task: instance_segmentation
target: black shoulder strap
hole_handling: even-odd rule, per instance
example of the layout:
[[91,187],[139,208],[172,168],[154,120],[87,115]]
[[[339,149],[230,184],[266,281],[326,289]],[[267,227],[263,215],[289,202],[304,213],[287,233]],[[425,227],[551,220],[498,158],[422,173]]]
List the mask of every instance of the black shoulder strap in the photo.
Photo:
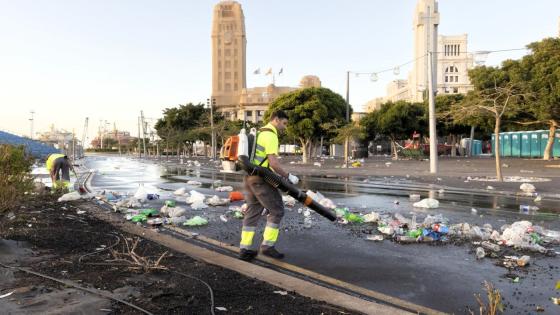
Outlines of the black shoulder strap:
[[[272,132],[276,134],[273,129],[268,128],[264,127],[259,129],[259,132],[255,138],[255,147],[258,139],[258,134],[262,132]],[[263,166],[262,165],[266,160],[267,162],[268,156],[265,156],[265,157],[259,164],[259,166]]]

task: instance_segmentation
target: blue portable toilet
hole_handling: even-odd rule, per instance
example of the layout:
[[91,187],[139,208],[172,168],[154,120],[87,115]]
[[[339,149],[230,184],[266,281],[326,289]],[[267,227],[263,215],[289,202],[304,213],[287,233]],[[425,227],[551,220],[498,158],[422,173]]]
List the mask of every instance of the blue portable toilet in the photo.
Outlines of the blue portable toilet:
[[536,157],[534,158],[542,157],[541,146],[540,142],[541,138],[540,131],[530,131],[528,133],[530,137],[531,157]]
[[551,154],[555,157],[560,157],[560,131],[557,130],[555,134],[555,136],[553,148],[553,154]]
[[506,157],[511,157],[512,155],[512,144],[511,137],[512,133],[510,132],[505,132],[507,133],[503,133],[503,156]]
[[531,142],[530,137],[528,132],[522,132],[520,133],[521,139],[521,157],[531,157],[531,145],[530,147]]
[[521,155],[521,135],[519,132],[515,132],[511,134],[511,156],[514,157],[520,157]]
[[[502,133],[501,132],[499,136],[500,144],[500,156],[504,157],[504,134]],[[492,134],[491,138],[492,140],[492,153],[494,156],[496,151],[495,144],[495,134]]]

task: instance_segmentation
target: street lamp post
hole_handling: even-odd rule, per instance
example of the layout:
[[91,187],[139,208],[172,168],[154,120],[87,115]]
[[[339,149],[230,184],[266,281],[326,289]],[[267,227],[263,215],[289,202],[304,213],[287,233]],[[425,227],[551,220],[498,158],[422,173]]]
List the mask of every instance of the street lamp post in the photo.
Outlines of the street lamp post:
[[211,155],[212,159],[216,159],[216,142],[214,129],[213,112],[213,108],[216,104],[216,99],[212,97],[212,102],[210,102],[210,99],[207,99],[207,105],[209,106],[210,110],[210,114],[211,134]]
[[[349,99],[349,85],[350,71],[347,71],[346,82],[346,119],[347,125],[350,121],[350,116],[349,112],[350,108]],[[345,152],[346,150],[345,159],[345,165],[346,169],[348,169],[349,157],[349,140],[347,137],[345,140]]]

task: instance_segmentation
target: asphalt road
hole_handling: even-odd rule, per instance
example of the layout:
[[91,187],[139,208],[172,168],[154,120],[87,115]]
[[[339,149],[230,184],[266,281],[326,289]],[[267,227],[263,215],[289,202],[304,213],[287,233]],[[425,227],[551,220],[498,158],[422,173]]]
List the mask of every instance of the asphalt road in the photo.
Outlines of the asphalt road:
[[[311,217],[313,224],[311,228],[303,228],[304,215],[297,212],[301,205],[287,211],[278,245],[278,249],[286,253],[286,262],[354,284],[439,310],[452,313],[466,313],[466,306],[476,309],[475,292],[485,296],[481,285],[485,280],[493,283],[502,293],[508,314],[520,314],[535,313],[537,305],[544,307],[544,314],[558,314],[560,307],[550,302],[550,297],[560,295],[554,288],[556,281],[560,280],[560,257],[547,257],[532,254],[533,261],[524,271],[518,272],[521,280],[517,284],[505,277],[509,270],[495,265],[497,259],[476,260],[470,244],[437,246],[425,244],[401,245],[390,241],[376,242],[365,240],[366,233],[373,228],[367,225],[352,226],[332,223],[314,213]],[[398,212],[410,218],[413,210],[420,222],[427,214],[442,214],[453,223],[466,222],[479,225],[490,223],[495,228],[520,220],[529,220],[550,229],[560,230],[560,206],[557,200],[544,200],[538,205],[541,209],[538,214],[528,215],[519,212],[519,204],[534,204],[532,200],[524,197],[487,194],[478,195],[459,190],[447,189],[442,194],[428,185],[418,186],[404,178],[377,178],[365,176],[344,180],[319,176],[304,177],[303,186],[307,189],[318,190],[339,205],[364,213],[374,210],[390,213]],[[181,186],[210,195],[216,194],[225,197],[228,193],[216,193],[211,187],[214,180],[221,180],[223,185],[229,185],[241,190],[240,176],[203,170],[186,173],[182,170],[127,158],[98,156],[87,158],[86,167],[98,170],[92,182],[94,188],[134,193],[139,184],[162,193],[163,199],[151,204],[160,207],[164,198],[176,198],[170,193]],[[224,223],[219,217],[227,211],[228,207],[216,207],[198,211],[189,210],[189,216],[201,215],[209,219],[209,225],[191,230],[206,236],[233,244],[238,244],[241,222],[233,217]],[[409,193],[419,193],[424,197],[431,195],[440,201],[440,208],[429,210],[413,209]],[[202,187],[189,187],[185,184],[189,179],[203,182]],[[177,198],[180,205],[185,206],[183,198]],[[471,208],[477,208],[476,214],[472,212]],[[242,205],[241,201],[231,205]]]

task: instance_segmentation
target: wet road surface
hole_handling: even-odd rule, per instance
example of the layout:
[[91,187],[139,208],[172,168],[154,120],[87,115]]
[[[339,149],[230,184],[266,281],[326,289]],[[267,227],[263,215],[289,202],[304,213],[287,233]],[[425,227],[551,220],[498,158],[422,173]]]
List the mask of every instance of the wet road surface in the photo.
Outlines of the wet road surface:
[[[521,279],[518,284],[505,277],[507,269],[495,265],[497,259],[476,260],[470,244],[437,246],[426,244],[401,245],[390,241],[376,242],[365,240],[372,227],[368,225],[350,225],[334,224],[316,214],[311,215],[313,224],[311,228],[304,228],[304,216],[297,211],[301,206],[297,204],[293,209],[287,208],[277,248],[286,253],[286,262],[344,281],[442,311],[461,314],[466,312],[466,306],[477,309],[473,293],[484,295],[481,284],[486,280],[494,283],[502,292],[507,314],[519,314],[536,313],[536,306],[543,306],[546,314],[558,314],[560,307],[550,302],[550,297],[560,295],[554,289],[556,281],[560,280],[560,257],[547,257],[532,254],[532,264],[519,274]],[[389,213],[400,213],[409,218],[414,211],[420,223],[427,214],[441,214],[453,223],[466,222],[479,225],[490,223],[496,230],[502,225],[521,220],[528,220],[549,229],[560,230],[560,206],[558,201],[544,200],[538,204],[538,214],[529,215],[519,212],[519,204],[535,204],[530,198],[487,194],[475,195],[450,189],[440,193],[427,187],[417,187],[405,178],[354,178],[349,181],[333,178],[306,177],[301,185],[306,189],[318,190],[337,204],[365,214],[373,210]],[[86,167],[98,170],[92,181],[93,188],[133,193],[141,183],[146,188],[162,194],[162,199],[151,204],[158,209],[166,198],[178,199],[178,205],[185,206],[184,197],[178,198],[171,193],[182,186],[209,195],[228,196],[212,190],[212,183],[217,180],[240,191],[242,176],[205,170],[186,172],[173,166],[166,167],[129,158],[95,156],[87,158]],[[209,225],[189,230],[227,243],[238,244],[241,222],[233,217],[224,223],[219,217],[229,209],[225,206],[208,208],[201,211],[188,210],[187,217],[200,215],[209,219]],[[424,198],[431,195],[440,201],[440,208],[425,210],[413,208],[408,196],[412,193],[419,193]],[[186,186],[188,180],[202,181],[202,186]],[[261,234],[265,220],[264,216],[261,223]],[[472,207],[477,209],[476,214],[472,212]],[[231,203],[240,206],[243,202]]]

